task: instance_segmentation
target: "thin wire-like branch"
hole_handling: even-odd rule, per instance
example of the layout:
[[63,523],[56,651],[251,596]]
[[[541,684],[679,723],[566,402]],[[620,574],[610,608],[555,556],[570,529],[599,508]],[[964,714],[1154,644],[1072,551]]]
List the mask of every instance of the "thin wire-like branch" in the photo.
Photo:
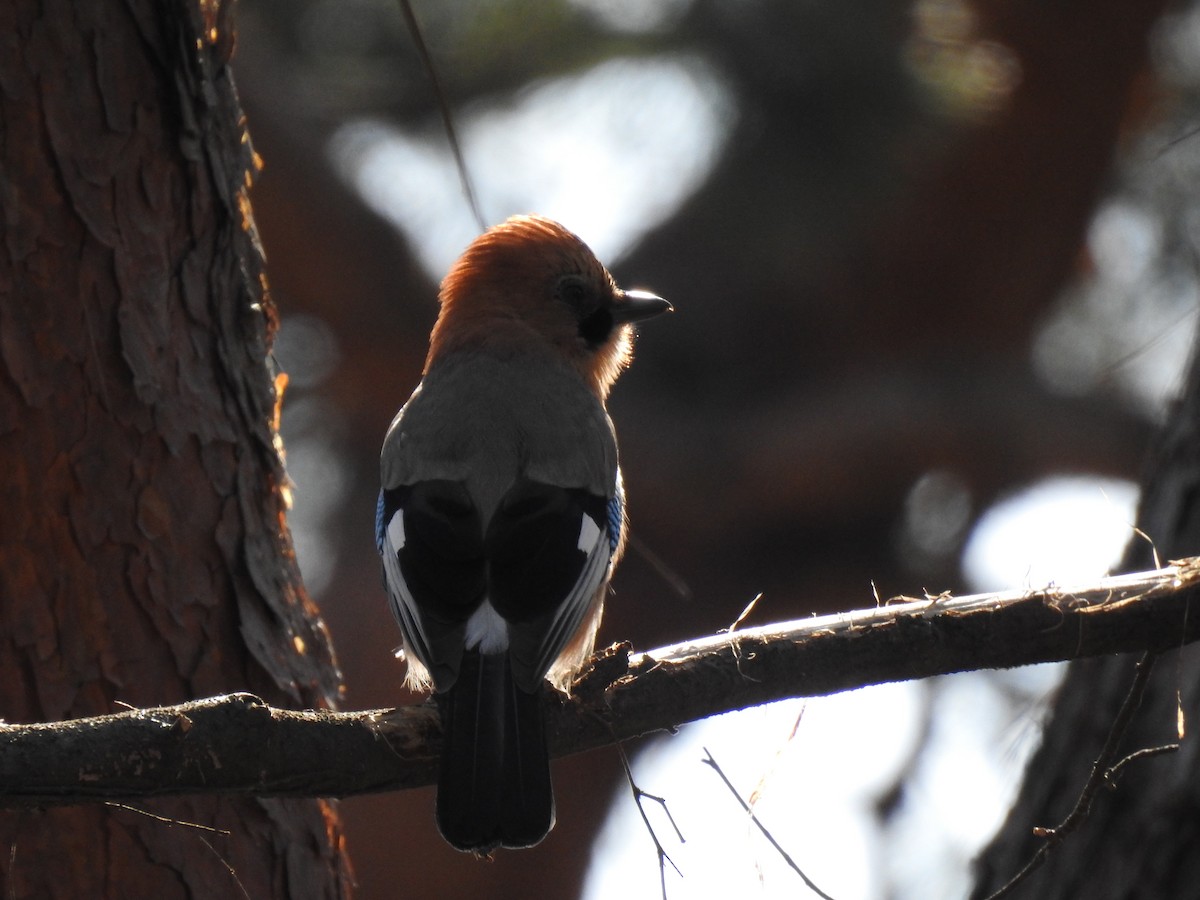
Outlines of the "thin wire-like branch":
[[1107,788],[1116,789],[1118,779],[1125,767],[1131,763],[1180,751],[1181,744],[1177,743],[1144,748],[1130,753],[1114,764],[1104,773],[1104,781]]
[[[1182,615],[1200,589],[1200,569],[1190,561],[1152,572],[1106,579],[1077,588],[917,600],[718,635],[638,654],[622,644],[596,656],[569,698],[548,691],[545,700],[554,755],[588,750],[724,712],[790,697],[819,696],[879,683],[975,669],[1005,667],[1105,654],[1173,648],[1200,638],[1200,617]],[[435,779],[442,736],[434,704],[368,712],[293,711],[274,709],[250,694],[237,694],[178,705],[49,724],[0,725],[0,809],[196,793],[239,793],[263,796],[344,796],[427,785]]]
[[626,541],[628,550],[640,556],[682,602],[690,602],[693,596],[692,590],[686,580],[634,532],[630,529],[627,533]]
[[985,899],[999,900],[1009,894],[1043,864],[1055,847],[1079,827],[1088,815],[1097,792],[1111,776],[1114,770],[1124,764],[1128,759],[1116,762],[1120,744],[1140,704],[1158,655],[1154,652],[1146,652],[1139,661],[1128,693],[1111,726],[1104,745],[1094,761],[1087,781],[1079,794],[1072,810],[1058,826],[1053,828],[1035,828],[1034,833],[1044,840],[1024,866],[1004,885]]
[[437,69],[409,0],[400,0],[400,6],[406,23],[431,82],[451,150],[459,176],[463,192],[481,232],[487,229],[487,222],[482,212],[465,160],[459,140],[450,105],[438,74]]
[[706,746],[703,750],[707,756],[701,761],[714,770],[731,793],[749,816],[753,823],[786,863],[803,881],[808,888],[824,900],[835,900],[819,888],[786,851],[773,835],[762,823],[749,803],[740,795]]
[[[110,807],[124,810],[167,825],[176,825],[199,832],[205,832],[226,837],[230,836],[231,832],[227,830],[156,814],[130,805],[109,801],[104,804]],[[251,900],[250,895],[241,880],[236,870],[222,854],[202,834],[195,834],[196,838],[226,871],[244,899]]]
[[143,809],[127,804],[119,803],[112,801],[106,801],[104,805],[112,808],[124,810],[167,825],[176,825],[227,837],[231,835],[231,831],[171,817],[159,815]]
[[685,842],[682,832],[675,820],[664,797],[652,794],[642,789],[635,781],[627,754],[622,743],[618,742],[616,746],[630,788],[640,815],[656,849],[660,876],[660,885],[662,900],[667,900],[666,875],[666,866],[667,862],[682,878],[682,873],[678,866],[666,851],[653,826],[650,821],[643,805],[643,800],[650,800],[659,804],[675,832],[680,844]]

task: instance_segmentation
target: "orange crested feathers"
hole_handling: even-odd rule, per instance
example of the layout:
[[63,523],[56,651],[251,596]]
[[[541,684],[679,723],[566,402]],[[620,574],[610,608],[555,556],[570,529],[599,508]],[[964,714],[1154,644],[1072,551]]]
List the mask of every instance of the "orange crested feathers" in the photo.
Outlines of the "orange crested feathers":
[[602,400],[631,357],[631,328],[625,324],[613,325],[600,340],[590,341],[581,333],[580,315],[561,300],[563,280],[571,280],[606,309],[620,306],[625,297],[610,274],[580,238],[550,218],[521,214],[496,225],[474,240],[454,263],[440,286],[440,313],[431,335],[426,372],[444,355],[469,350],[553,348],[570,362]]

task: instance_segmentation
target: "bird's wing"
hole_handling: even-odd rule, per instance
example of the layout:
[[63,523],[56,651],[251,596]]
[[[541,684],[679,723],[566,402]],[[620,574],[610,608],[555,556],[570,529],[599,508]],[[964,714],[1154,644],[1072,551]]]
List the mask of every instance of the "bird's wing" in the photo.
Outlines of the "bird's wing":
[[377,515],[377,543],[383,561],[385,582],[392,609],[404,635],[406,647],[428,671],[439,691],[446,689],[457,676],[466,623],[485,593],[485,567],[481,523],[475,506],[463,483],[446,480],[430,480],[381,491]]
[[488,597],[493,607],[509,624],[509,649],[515,681],[523,690],[534,691],[558,657],[584,625],[606,583],[614,545],[608,499],[581,488],[566,488],[521,478],[503,498],[488,527],[483,543],[488,566]]

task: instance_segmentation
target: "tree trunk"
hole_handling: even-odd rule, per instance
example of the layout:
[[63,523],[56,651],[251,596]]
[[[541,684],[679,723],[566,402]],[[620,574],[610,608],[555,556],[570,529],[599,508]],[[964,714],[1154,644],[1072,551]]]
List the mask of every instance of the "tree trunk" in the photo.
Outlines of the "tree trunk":
[[[1200,889],[1200,857],[1195,852],[1200,833],[1200,758],[1194,738],[1184,738],[1179,752],[1128,765],[1115,792],[1101,791],[1083,827],[1063,841],[1016,895],[1043,900],[1121,900],[1195,897]],[[1031,832],[1035,826],[1054,827],[1070,812],[1132,680],[1135,658],[1119,656],[1073,663],[1062,686],[1041,747],[1028,765],[1021,793],[1002,830],[978,860],[975,898],[987,896],[1011,878],[1042,842]],[[1155,543],[1134,539],[1123,566],[1129,572],[1153,563],[1154,551],[1164,561],[1200,552],[1200,361],[1194,356],[1184,397],[1177,403],[1146,470],[1138,525]],[[1177,697],[1189,730],[1194,730],[1200,702],[1200,649],[1193,645],[1160,656],[1140,709],[1124,739],[1122,754],[1177,740]]]
[[[284,518],[286,480],[275,442],[275,386],[268,363],[274,321],[245,192],[254,164],[227,65],[233,42],[228,4],[156,0],[10,0],[0,6],[0,196],[4,214],[0,258],[0,716],[10,722],[50,721],[243,689],[288,706],[320,706],[336,698],[339,679],[326,632],[299,579]],[[0,892],[7,897],[342,897],[349,892],[338,817],[329,803],[193,797],[145,803],[146,812],[103,806],[6,813],[0,817]]]

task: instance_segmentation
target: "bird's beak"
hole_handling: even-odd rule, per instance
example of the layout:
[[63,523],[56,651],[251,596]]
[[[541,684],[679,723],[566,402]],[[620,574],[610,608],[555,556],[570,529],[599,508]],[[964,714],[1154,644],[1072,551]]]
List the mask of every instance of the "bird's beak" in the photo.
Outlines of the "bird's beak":
[[672,305],[666,300],[650,292],[638,290],[630,290],[620,292],[620,298],[611,308],[611,313],[615,322],[619,324],[639,321],[657,316],[663,313],[673,311]]

